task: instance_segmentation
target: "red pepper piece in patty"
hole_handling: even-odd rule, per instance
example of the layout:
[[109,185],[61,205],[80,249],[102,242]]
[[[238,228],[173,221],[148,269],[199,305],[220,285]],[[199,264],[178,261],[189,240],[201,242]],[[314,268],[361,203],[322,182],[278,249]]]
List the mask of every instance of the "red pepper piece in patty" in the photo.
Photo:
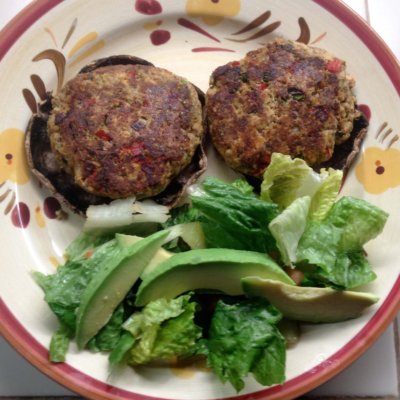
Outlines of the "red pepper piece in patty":
[[112,139],[110,135],[102,129],[99,129],[95,134],[96,136],[104,141],[111,141]]
[[340,60],[336,58],[335,58],[331,60],[326,64],[326,69],[330,72],[334,73],[338,73],[342,71],[343,66],[343,62]]

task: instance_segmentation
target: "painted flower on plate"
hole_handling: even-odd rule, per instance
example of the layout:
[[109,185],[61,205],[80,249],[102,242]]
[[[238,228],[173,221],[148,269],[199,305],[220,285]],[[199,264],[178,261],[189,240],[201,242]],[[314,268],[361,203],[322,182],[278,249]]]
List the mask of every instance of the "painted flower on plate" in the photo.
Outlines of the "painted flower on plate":
[[29,179],[29,169],[26,160],[24,150],[24,132],[18,129],[12,128],[3,131],[0,135],[0,183],[8,180],[18,184],[25,184]]
[[355,170],[356,177],[364,187],[367,192],[373,194],[379,194],[396,187],[400,185],[400,174],[398,173],[400,170],[400,151],[394,148],[384,149],[386,150],[376,147],[368,147],[365,151]]
[[215,25],[222,21],[226,17],[232,17],[238,14],[240,10],[241,6],[241,0],[187,0],[186,7],[186,11],[189,16],[194,17],[201,17],[204,22],[208,25]]

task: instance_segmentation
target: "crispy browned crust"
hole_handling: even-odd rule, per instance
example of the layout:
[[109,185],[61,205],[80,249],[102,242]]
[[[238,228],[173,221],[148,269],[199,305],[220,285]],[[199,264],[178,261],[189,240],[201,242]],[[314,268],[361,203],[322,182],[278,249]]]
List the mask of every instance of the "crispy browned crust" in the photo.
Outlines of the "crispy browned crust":
[[217,150],[231,168],[250,176],[261,177],[270,160],[272,153],[277,152],[304,159],[310,166],[317,167],[331,159],[337,146],[348,140],[353,129],[353,121],[360,116],[352,90],[354,82],[345,72],[345,63],[325,51],[282,39],[276,39],[260,49],[248,53],[244,59],[232,62],[218,68],[213,72],[209,89],[206,96],[206,111],[212,140]]
[[[40,112],[32,116],[26,135],[26,151],[29,164],[33,172],[45,186],[47,186],[62,203],[80,214],[84,214],[89,205],[107,203],[117,196],[100,196],[96,190],[91,193],[78,185],[76,183],[66,167],[60,163],[60,154],[54,152],[49,139],[48,120],[52,110],[52,97],[50,93],[48,99],[40,105]],[[207,163],[203,145],[204,138],[200,138],[194,145],[189,160],[182,161],[180,165],[180,171],[173,171],[168,182],[164,183],[153,192],[142,193],[137,197],[152,197],[158,202],[172,207],[178,203],[187,185],[198,177],[206,168]],[[89,74],[98,69],[108,65],[126,68],[123,66],[152,66],[147,61],[128,56],[115,56],[95,61],[84,68],[79,74]],[[155,153],[158,145],[158,164],[162,165],[165,157],[165,153],[159,144],[163,141],[157,141],[155,137],[146,143]],[[114,184],[116,180],[107,178],[107,182],[102,181],[105,186],[124,191],[126,187],[125,183]],[[133,155],[121,156],[122,152],[118,150],[119,163],[132,163]],[[101,150],[95,155],[99,160],[108,157],[98,144],[96,148]],[[196,87],[195,94],[204,106],[204,94]],[[78,152],[80,148],[85,150],[85,143],[79,140],[74,144],[79,146],[72,151]],[[180,150],[178,144],[175,149],[170,151],[169,156],[179,158],[176,152]],[[147,169],[149,180],[158,178],[152,170]],[[137,159],[146,161],[146,157],[140,157],[139,152],[135,152]],[[199,122],[203,124],[202,130],[206,127],[201,114]],[[139,167],[145,169],[145,165],[138,163]],[[115,162],[115,158],[110,165],[111,170]],[[170,137],[169,143],[173,140],[178,141]]]

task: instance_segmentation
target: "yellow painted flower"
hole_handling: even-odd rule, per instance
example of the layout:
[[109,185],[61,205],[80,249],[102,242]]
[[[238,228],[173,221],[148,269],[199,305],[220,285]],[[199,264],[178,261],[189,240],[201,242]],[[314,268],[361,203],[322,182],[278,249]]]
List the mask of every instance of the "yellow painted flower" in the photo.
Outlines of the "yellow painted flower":
[[209,25],[215,25],[221,21],[225,17],[232,17],[238,14],[240,10],[241,4],[241,0],[187,0],[186,7],[186,11],[189,16],[194,17],[201,17],[204,22]]
[[161,20],[157,20],[155,21],[145,22],[143,26],[145,30],[152,31],[155,29],[157,29],[162,23],[162,21]]
[[0,133],[0,183],[9,180],[16,183],[21,184],[28,182],[29,178],[29,169],[26,160],[24,148],[24,139],[25,135],[24,132],[18,129],[10,128]]
[[364,187],[366,191],[372,194],[380,194],[391,188],[394,188],[400,185],[400,151],[396,149],[390,148],[385,150],[375,147],[370,147],[365,150],[360,161],[355,170],[356,177]]
[[70,58],[75,54],[82,48],[88,44],[94,41],[98,38],[98,33],[96,32],[90,32],[78,40],[74,46],[71,49],[68,54],[68,58]]
[[45,219],[41,208],[39,205],[35,208],[35,217],[37,224],[40,228],[44,228],[46,225]]

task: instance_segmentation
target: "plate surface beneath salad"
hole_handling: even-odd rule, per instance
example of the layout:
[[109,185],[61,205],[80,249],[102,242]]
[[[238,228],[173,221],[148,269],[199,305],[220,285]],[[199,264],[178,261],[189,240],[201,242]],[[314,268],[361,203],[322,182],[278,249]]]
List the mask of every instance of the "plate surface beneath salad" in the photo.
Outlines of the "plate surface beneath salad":
[[[363,110],[370,118],[370,126],[363,149],[345,183],[342,194],[363,198],[389,212],[390,216],[383,233],[365,248],[379,278],[366,288],[380,297],[380,302],[359,319],[332,325],[309,325],[304,328],[300,342],[287,353],[286,383],[280,387],[264,388],[249,378],[240,398],[294,398],[324,382],[351,362],[375,340],[398,311],[400,299],[399,250],[395,240],[400,217],[396,200],[400,193],[400,151],[398,137],[400,131],[399,100],[400,87],[399,66],[388,50],[363,22],[349,12],[343,5],[328,1],[310,1],[219,0],[176,0],[120,0],[111,3],[104,0],[58,2],[39,0],[23,12],[0,37],[0,84],[4,91],[0,103],[4,112],[0,121],[1,174],[0,205],[2,212],[2,272],[0,310],[2,331],[6,338],[33,363],[56,380],[87,397],[122,398],[210,399],[238,396],[231,386],[222,384],[203,367],[185,368],[142,368],[136,372],[128,368],[110,377],[105,356],[70,349],[67,364],[51,365],[47,362],[47,349],[50,337],[57,324],[43,299],[43,294],[30,275],[31,270],[53,273],[57,265],[63,262],[63,252],[66,246],[78,233],[83,223],[82,219],[71,214],[64,220],[57,219],[58,204],[29,174],[23,154],[23,139],[25,129],[35,103],[42,93],[38,76],[48,90],[56,90],[57,86],[76,74],[80,68],[94,59],[116,54],[129,54],[141,57],[184,77],[206,91],[211,72],[218,66],[241,57],[247,52],[278,36],[300,40],[329,50],[347,62],[348,71],[356,80],[356,93]],[[236,177],[220,163],[210,151],[210,165],[206,174],[229,180]],[[65,69],[59,63],[59,52],[68,60]],[[200,16],[194,7],[201,7]]]

